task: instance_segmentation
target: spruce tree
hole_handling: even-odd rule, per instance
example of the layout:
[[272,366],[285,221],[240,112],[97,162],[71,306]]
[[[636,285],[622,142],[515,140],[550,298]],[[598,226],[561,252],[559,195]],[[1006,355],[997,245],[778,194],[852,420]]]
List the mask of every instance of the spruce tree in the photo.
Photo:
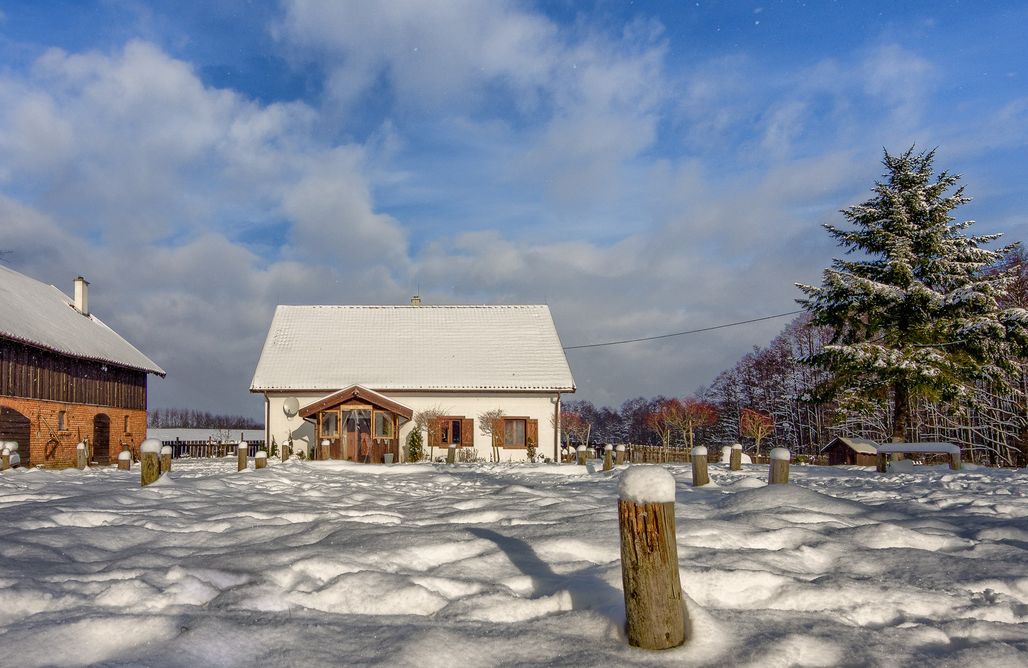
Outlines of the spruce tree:
[[797,301],[812,314],[812,324],[829,327],[833,338],[805,362],[828,371],[829,379],[818,387],[811,398],[818,402],[837,401],[847,408],[893,405],[892,440],[906,441],[910,401],[919,396],[956,405],[972,396],[973,384],[983,381],[1010,392],[1017,359],[1026,353],[1028,312],[1020,308],[1000,309],[998,303],[1010,279],[1010,272],[991,270],[1013,246],[991,250],[983,247],[999,238],[1000,234],[970,235],[965,232],[975,221],[956,222],[951,212],[968,201],[957,175],[933,172],[934,151],[916,153],[913,147],[900,155],[884,154],[885,178],[875,183],[871,199],[840,211],[852,227],[824,226],[846,251],[848,259],[834,259],[819,287],[797,284],[807,297]]

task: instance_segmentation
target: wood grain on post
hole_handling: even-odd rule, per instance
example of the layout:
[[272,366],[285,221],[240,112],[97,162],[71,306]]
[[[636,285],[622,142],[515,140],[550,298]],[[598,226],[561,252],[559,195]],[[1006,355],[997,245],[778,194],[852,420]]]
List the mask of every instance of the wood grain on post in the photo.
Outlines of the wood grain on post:
[[80,442],[76,447],[76,467],[81,470],[84,470],[87,466],[87,452],[85,442]]
[[585,466],[587,461],[587,447],[584,445],[579,445],[577,448],[577,461],[578,465]]
[[687,622],[679,574],[674,514],[674,480],[667,471],[655,466],[631,466],[622,476],[619,488],[618,508],[623,582],[626,610],[628,641],[633,646],[653,650],[666,649],[679,646],[687,639]]
[[267,453],[262,450],[256,453],[255,458],[255,469],[262,469],[266,467],[267,463]]
[[624,444],[619,444],[615,449],[615,464],[619,466],[624,464],[626,455],[625,448]]
[[770,455],[769,484],[788,484],[789,474],[790,452],[785,448],[772,448]]
[[127,450],[123,450],[118,456],[118,469],[127,471],[131,470],[132,454]]
[[145,439],[140,447],[141,477],[141,486],[146,486],[158,480],[160,476],[160,465],[159,461],[160,451],[162,446],[160,441],[156,439]]
[[160,455],[160,470],[162,474],[170,472],[172,467],[172,458],[173,450],[171,446],[163,446]]
[[613,460],[613,447],[610,443],[604,446],[604,453],[603,470],[606,471],[612,470],[614,465]]
[[0,471],[10,468],[10,452],[8,449],[4,448],[0,454]]
[[330,444],[329,440],[325,439],[321,441],[320,447],[317,451],[317,459],[323,461],[327,461],[330,457]]
[[455,464],[456,458],[456,444],[449,444],[447,452],[446,464]]
[[736,471],[741,469],[741,464],[742,448],[741,444],[732,444],[730,451],[730,470]]
[[693,482],[693,486],[701,486],[709,484],[710,481],[708,471],[707,456],[708,452],[706,447],[702,446],[696,446],[691,450]]
[[959,453],[952,453],[950,456],[949,466],[951,470],[961,470],[961,458]]
[[878,453],[876,459],[876,468],[877,472],[883,473],[887,472],[887,455],[884,453]]
[[244,471],[247,467],[248,445],[245,441],[241,441],[237,446],[237,471]]

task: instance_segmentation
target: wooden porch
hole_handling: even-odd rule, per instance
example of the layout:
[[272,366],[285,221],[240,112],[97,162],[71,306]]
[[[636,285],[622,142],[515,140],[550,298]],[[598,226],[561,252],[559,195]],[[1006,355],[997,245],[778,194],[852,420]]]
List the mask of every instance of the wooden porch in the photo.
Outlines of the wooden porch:
[[391,454],[393,462],[400,462],[399,428],[413,417],[413,410],[372,390],[359,386],[351,386],[304,408],[298,414],[315,425],[317,445],[312,454],[312,458],[318,460],[334,459],[366,463],[385,463],[387,454]]

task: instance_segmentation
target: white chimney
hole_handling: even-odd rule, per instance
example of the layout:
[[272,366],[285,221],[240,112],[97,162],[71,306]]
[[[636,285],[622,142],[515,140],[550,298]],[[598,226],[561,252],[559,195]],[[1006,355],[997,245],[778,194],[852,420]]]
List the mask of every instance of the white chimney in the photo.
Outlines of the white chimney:
[[413,306],[420,306],[421,304],[421,299],[419,295],[411,296],[410,303]]
[[89,315],[88,294],[88,289],[89,283],[82,276],[78,276],[74,281],[74,306],[81,314],[87,316]]

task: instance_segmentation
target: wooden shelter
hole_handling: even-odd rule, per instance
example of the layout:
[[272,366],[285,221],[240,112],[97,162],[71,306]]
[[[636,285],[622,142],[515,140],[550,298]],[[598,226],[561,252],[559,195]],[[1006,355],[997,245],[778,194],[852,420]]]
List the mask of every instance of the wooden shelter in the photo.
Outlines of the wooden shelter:
[[875,466],[878,450],[878,444],[870,440],[853,437],[836,437],[822,448],[821,455],[828,457],[828,465],[844,465]]
[[395,462],[400,460],[399,439],[400,426],[413,418],[413,410],[370,389],[355,385],[334,393],[301,409],[298,416],[315,424],[318,444],[328,441],[330,458],[367,463],[383,463],[385,454],[392,453]]

